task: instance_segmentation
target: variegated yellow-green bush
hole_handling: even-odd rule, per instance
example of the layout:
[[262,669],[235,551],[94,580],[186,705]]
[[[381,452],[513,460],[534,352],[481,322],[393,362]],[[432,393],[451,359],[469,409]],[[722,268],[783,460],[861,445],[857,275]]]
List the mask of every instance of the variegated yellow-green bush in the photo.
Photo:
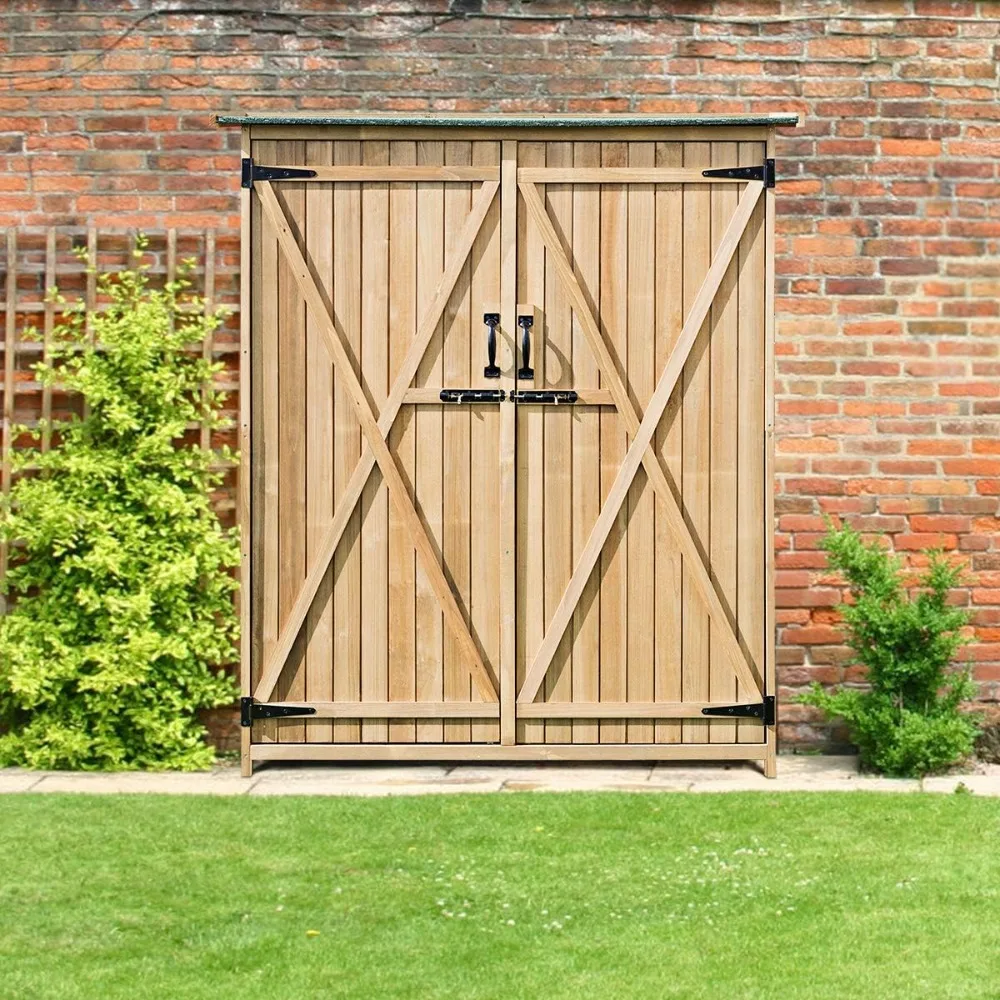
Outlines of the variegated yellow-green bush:
[[29,431],[36,446],[15,452],[17,478],[0,514],[0,534],[11,546],[11,564],[5,586],[14,599],[0,626],[0,764],[47,768],[200,768],[213,760],[197,710],[232,702],[235,684],[222,667],[234,660],[238,626],[233,604],[238,547],[234,532],[222,528],[209,497],[223,476],[212,464],[217,456],[184,436],[202,418],[219,427],[223,394],[202,388],[220,366],[205,361],[194,346],[219,325],[223,313],[205,316],[182,279],[161,290],[152,288],[138,252],[134,268],[97,278],[110,303],[105,311],[90,314],[91,340],[85,336],[86,314],[77,308],[57,328],[49,363],[35,366],[39,381],[82,396],[87,405],[83,417],[52,424],[52,448],[41,451],[41,427]]

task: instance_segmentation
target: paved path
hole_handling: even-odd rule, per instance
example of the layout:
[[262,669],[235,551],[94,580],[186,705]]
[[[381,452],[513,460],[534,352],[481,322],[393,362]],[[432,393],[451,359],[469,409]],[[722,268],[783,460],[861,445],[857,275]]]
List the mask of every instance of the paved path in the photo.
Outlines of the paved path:
[[353,764],[273,764],[259,766],[252,778],[244,779],[232,765],[197,774],[128,772],[101,774],[0,769],[0,793],[31,792],[146,793],[270,796],[291,795],[337,795],[370,796],[517,791],[686,791],[691,792],[766,791],[877,791],[953,793],[960,784],[976,795],[1000,797],[1000,765],[984,766],[976,773],[918,780],[890,779],[858,774],[856,758],[847,756],[779,756],[778,779],[768,781],[755,766],[747,764],[620,764],[598,765],[548,764],[519,765]]

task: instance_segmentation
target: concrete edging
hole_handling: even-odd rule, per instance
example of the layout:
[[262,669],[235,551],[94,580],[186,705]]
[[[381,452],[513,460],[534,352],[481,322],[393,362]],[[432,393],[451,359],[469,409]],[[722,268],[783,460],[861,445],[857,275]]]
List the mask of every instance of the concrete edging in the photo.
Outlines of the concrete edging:
[[21,768],[0,769],[0,793],[181,794],[235,796],[377,796],[528,791],[728,792],[855,791],[953,793],[961,788],[979,796],[1000,797],[1000,767],[986,764],[976,773],[914,779],[894,779],[860,774],[855,756],[780,756],[777,779],[769,780],[752,764],[710,765],[629,763],[601,765],[547,764],[321,764],[273,764],[260,767],[251,778],[242,778],[235,767],[225,766],[194,774],[135,772],[98,773],[30,771]]

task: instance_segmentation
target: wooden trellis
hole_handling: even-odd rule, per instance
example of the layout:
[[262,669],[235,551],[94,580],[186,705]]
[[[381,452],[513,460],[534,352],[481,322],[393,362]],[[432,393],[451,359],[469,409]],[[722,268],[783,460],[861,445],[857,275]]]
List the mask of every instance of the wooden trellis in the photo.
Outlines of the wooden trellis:
[[[68,306],[82,300],[89,311],[104,306],[98,293],[97,272],[115,272],[133,264],[137,231],[71,227],[8,229],[1,242],[5,249],[0,268],[4,338],[0,349],[3,355],[2,408],[2,449],[0,453],[0,489],[5,495],[11,488],[12,454],[18,443],[10,432],[13,425],[35,426],[40,419],[46,422],[81,411],[82,401],[36,381],[31,367],[40,360],[48,360],[54,332]],[[191,292],[204,297],[207,312],[223,304],[233,312],[220,329],[202,344],[203,357],[227,363],[216,386],[231,394],[227,408],[238,406],[239,242],[237,234],[171,229],[144,232],[147,241],[142,260],[148,267],[154,286],[176,278],[180,261],[193,257],[195,265],[188,277]],[[53,301],[47,292],[55,286],[67,300],[67,307]],[[208,426],[200,427],[201,444],[207,448],[213,444]],[[0,579],[5,574],[7,562],[6,548],[0,548]],[[219,501],[218,509],[232,511],[235,502],[227,496]],[[43,431],[42,449],[50,447],[49,435]],[[24,337],[29,327],[38,333],[37,339]],[[85,248],[85,260],[77,255]]]

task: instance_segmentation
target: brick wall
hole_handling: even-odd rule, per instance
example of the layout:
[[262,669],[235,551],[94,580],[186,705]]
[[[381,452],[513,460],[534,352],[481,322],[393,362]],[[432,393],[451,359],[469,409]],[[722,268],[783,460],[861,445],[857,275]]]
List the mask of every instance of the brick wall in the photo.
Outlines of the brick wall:
[[[1000,435],[1000,256],[1000,107],[997,83],[1000,3],[918,0],[750,0],[647,2],[446,0],[346,2],[244,0],[240,3],[13,2],[0,17],[4,89],[0,90],[0,225],[95,224],[237,228],[237,133],[212,126],[220,111],[336,109],[673,112],[798,111],[804,124],[778,135],[778,568],[779,676],[786,694],[814,679],[835,683],[846,675],[831,606],[841,597],[816,546],[824,512],[843,515],[867,531],[885,533],[900,553],[938,544],[969,559],[969,586],[955,597],[974,608],[978,643],[970,649],[985,699],[1000,696]],[[785,703],[781,735],[786,742],[817,742],[826,736],[803,708]]]

